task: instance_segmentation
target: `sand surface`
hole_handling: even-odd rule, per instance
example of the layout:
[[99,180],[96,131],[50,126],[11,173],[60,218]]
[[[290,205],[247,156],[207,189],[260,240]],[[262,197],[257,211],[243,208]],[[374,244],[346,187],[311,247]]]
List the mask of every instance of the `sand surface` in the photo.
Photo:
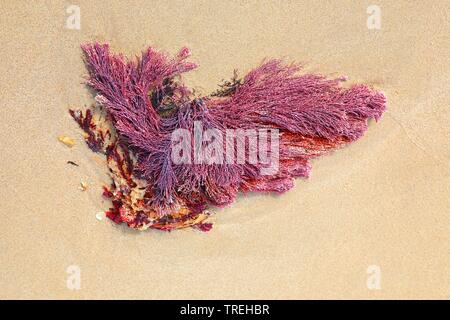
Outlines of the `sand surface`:
[[[81,15],[81,30],[66,29],[67,8],[72,2],[61,1],[23,2],[2,0],[0,27],[0,116],[1,152],[0,179],[2,190],[0,194],[0,298],[151,298],[170,299],[237,298],[272,299],[325,298],[450,298],[450,224],[449,205],[450,1],[152,1],[110,1],[106,3],[77,0]],[[94,40],[110,42],[114,51],[135,55],[150,44],[174,54],[183,45],[189,45],[200,68],[187,76],[187,83],[207,95],[222,79],[231,77],[234,67],[245,73],[269,56],[307,62],[307,70],[332,75],[347,75],[350,83],[364,82],[384,91],[388,98],[388,110],[379,123],[372,122],[364,138],[337,152],[313,161],[312,177],[308,180],[298,180],[294,189],[281,196],[243,196],[230,208],[215,210],[214,227],[209,234],[189,229],[168,233],[154,231],[138,232],[96,218],[96,213],[108,208],[108,202],[101,198],[101,185],[110,182],[100,158],[86,148],[76,123],[68,115],[67,109],[92,104],[93,96],[82,83],[86,71],[81,58],[80,43]],[[374,2],[381,8],[381,30],[368,30],[366,8]],[[69,266],[77,266],[81,272],[81,289],[76,291],[67,287]],[[380,289],[368,289],[372,270],[381,271]],[[77,144],[70,149],[56,140],[62,134],[73,137]],[[84,193],[78,189],[81,180],[90,186]],[[67,165],[68,159],[79,163],[79,167]]]

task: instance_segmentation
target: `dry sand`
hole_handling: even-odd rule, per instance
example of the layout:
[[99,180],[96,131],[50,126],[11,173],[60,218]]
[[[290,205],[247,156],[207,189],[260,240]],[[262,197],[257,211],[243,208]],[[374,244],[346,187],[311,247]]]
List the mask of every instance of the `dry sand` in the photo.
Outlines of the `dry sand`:
[[[232,1],[109,1],[105,4],[76,0],[81,10],[81,30],[66,29],[67,9],[71,2],[53,1],[30,3],[3,0],[0,10],[1,105],[0,110],[1,157],[0,178],[2,189],[0,197],[0,298],[163,298],[289,298],[450,298],[449,142],[450,60],[450,1]],[[366,82],[384,91],[388,98],[388,111],[379,123],[372,122],[364,138],[337,152],[313,161],[313,173],[309,181],[298,180],[294,189],[283,196],[242,196],[234,206],[216,211],[214,229],[208,234],[190,229],[168,233],[153,231],[139,233],[97,218],[95,214],[109,206],[101,197],[101,185],[109,181],[101,161],[83,143],[80,131],[67,112],[68,108],[92,104],[94,98],[81,81],[86,71],[81,60],[80,43],[95,40],[110,42],[113,49],[133,56],[150,44],[172,53],[186,44],[201,67],[187,77],[188,84],[206,94],[214,90],[221,79],[230,77],[234,68],[246,72],[268,56],[308,62],[307,70],[333,75],[347,75],[351,82]],[[381,7],[381,30],[368,30],[366,8],[374,2]],[[81,290],[71,290],[66,287],[67,268],[72,265],[80,266]],[[367,271],[373,264],[381,269],[381,289],[369,290]],[[61,133],[76,139],[76,145],[69,149],[56,139]],[[81,180],[90,186],[84,193],[78,189]],[[66,164],[69,159],[79,163],[79,168]]]

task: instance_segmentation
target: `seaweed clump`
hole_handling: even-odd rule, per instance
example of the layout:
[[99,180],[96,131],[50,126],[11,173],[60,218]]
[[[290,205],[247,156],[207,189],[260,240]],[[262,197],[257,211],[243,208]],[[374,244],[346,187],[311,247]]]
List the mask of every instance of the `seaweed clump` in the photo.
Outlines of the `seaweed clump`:
[[[361,84],[345,88],[340,85],[343,78],[329,79],[321,75],[300,73],[301,67],[297,64],[285,64],[279,60],[269,60],[239,79],[236,71],[231,80],[224,82],[216,92],[198,99],[183,82],[182,74],[197,68],[196,64],[186,61],[191,52],[184,47],[173,57],[149,47],[136,60],[128,60],[124,56],[111,53],[108,44],[91,43],[82,46],[88,71],[87,84],[96,91],[97,106],[85,110],[71,110],[70,113],[84,131],[87,145],[95,152],[103,153],[106,157],[112,180],[111,185],[104,187],[103,195],[113,202],[107,216],[116,223],[126,223],[129,227],[142,230],[148,228],[172,230],[191,226],[203,231],[209,231],[212,225],[206,221],[211,206],[226,206],[233,202],[239,192],[285,192],[293,187],[295,177],[308,178],[311,169],[309,160],[360,138],[366,130],[370,117],[378,121],[386,107],[386,100],[383,94]],[[199,122],[205,130],[214,129],[224,134],[230,130],[254,130],[258,132],[267,128],[275,132],[278,144],[279,165],[274,173],[262,174],[265,162],[221,163],[175,163],[172,158],[174,132],[181,129],[193,132]],[[95,108],[102,108],[107,116],[95,118],[93,112]],[[226,156],[215,151],[215,155],[222,159]],[[249,149],[245,149],[245,155],[249,154]]]

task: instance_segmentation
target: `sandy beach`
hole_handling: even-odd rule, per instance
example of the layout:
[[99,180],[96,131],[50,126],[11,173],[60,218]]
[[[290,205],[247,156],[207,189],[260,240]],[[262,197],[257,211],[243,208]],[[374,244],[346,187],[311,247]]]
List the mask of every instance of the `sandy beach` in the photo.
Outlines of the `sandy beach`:
[[[0,298],[31,299],[427,299],[450,299],[449,145],[450,61],[450,1],[375,1],[381,12],[379,28],[368,28],[370,1],[109,1],[104,3],[78,0],[31,3],[4,0],[0,10],[0,75],[1,191],[0,198]],[[103,158],[91,152],[85,144],[80,130],[68,113],[69,108],[88,106],[95,102],[92,93],[83,83],[86,72],[79,44],[92,41],[109,42],[113,51],[135,56],[150,45],[173,54],[184,45],[189,47],[199,68],[186,76],[187,85],[207,95],[238,69],[243,75],[269,57],[305,62],[305,72],[348,77],[348,84],[365,83],[386,93],[389,108],[378,123],[371,121],[365,137],[342,149],[312,161],[312,174],[309,180],[297,179],[294,189],[280,196],[264,195],[242,195],[232,207],[213,210],[214,228],[206,234],[190,228],[168,233],[152,230],[138,232],[95,216],[111,205],[101,195],[103,185],[110,182]],[[80,28],[70,28],[71,4],[80,9]],[[70,287],[67,281],[74,269],[80,274],[79,288]],[[71,149],[57,140],[61,134],[73,138],[76,144]],[[79,190],[81,181],[88,186],[86,191]],[[377,285],[372,286],[374,273]]]

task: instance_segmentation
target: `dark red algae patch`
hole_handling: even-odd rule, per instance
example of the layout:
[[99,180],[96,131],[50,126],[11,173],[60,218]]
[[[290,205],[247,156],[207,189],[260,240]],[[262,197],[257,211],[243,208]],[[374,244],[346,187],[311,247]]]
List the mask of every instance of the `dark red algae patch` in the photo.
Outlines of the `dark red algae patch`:
[[[191,52],[183,47],[176,56],[171,57],[150,47],[134,60],[127,60],[124,56],[111,53],[108,44],[91,43],[82,46],[89,75],[87,84],[96,91],[96,105],[84,110],[70,110],[71,115],[83,129],[87,145],[94,151],[105,155],[112,180],[111,185],[104,188],[103,196],[113,202],[106,215],[116,223],[126,223],[129,227],[141,230],[150,228],[168,231],[191,226],[206,233],[213,225],[205,221],[210,214],[208,207],[229,205],[234,202],[239,192],[285,192],[293,187],[295,177],[309,177],[310,167],[309,160],[360,138],[366,130],[370,118],[378,120],[386,108],[385,95],[364,85],[356,85],[346,88],[340,86],[344,78],[329,79],[321,75],[300,73],[301,67],[297,64],[286,64],[279,60],[268,60],[240,79],[235,72],[232,79],[223,83],[218,90],[208,96],[198,97],[183,83],[182,74],[196,68],[196,64],[186,61]],[[199,162],[196,154],[182,151],[184,162],[174,162],[174,135],[181,131],[188,132],[184,147],[197,147],[195,131],[200,125],[202,132],[213,132],[215,138],[200,140],[200,149],[211,150],[209,162]],[[228,132],[257,133],[258,153],[252,153],[251,136],[244,136],[243,162],[230,162],[229,154],[239,154],[239,149],[221,137],[228,139]],[[276,170],[266,171],[268,163],[261,152],[265,147],[271,156],[276,155]],[[270,132],[270,142],[263,144],[261,138],[264,132]],[[224,144],[224,148],[210,148],[219,141]],[[256,154],[254,161],[250,161],[251,154]]]

